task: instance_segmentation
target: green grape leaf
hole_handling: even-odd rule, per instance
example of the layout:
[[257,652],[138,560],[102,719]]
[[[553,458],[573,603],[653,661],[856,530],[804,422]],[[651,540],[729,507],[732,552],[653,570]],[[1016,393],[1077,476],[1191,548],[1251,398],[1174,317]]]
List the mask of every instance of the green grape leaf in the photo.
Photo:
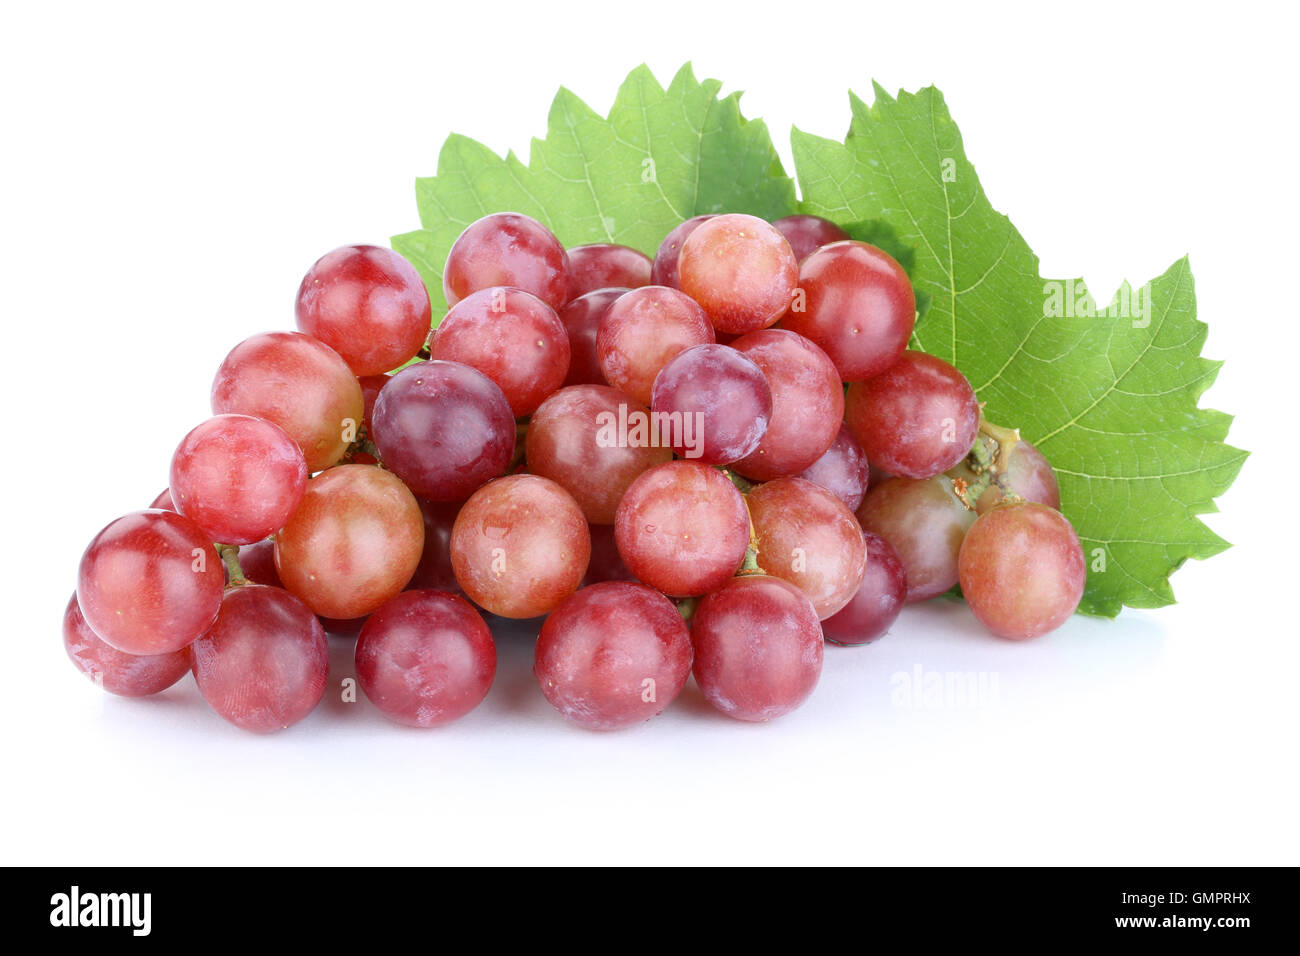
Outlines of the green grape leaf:
[[1168,576],[1188,558],[1209,558],[1229,545],[1196,517],[1215,510],[1214,499],[1232,483],[1247,454],[1225,443],[1231,416],[1198,406],[1199,397],[1213,382],[1220,364],[1200,356],[1207,329],[1197,318],[1192,275],[1186,258],[1137,290],[1125,283],[1107,308],[1098,308],[1081,281],[1043,279],[1037,258],[1017,230],[986,198],[940,92],[931,88],[893,98],[877,85],[873,106],[851,95],[852,123],[844,143],[793,131],[792,139],[803,210],[841,222],[882,222],[893,229],[894,239],[916,250],[909,274],[917,290],[929,298],[928,310],[917,326],[912,345],[954,363],[969,378],[992,421],[1018,428],[1050,458],[1060,478],[1063,509],[1079,533],[1090,568],[1082,611],[1114,617],[1123,605],[1154,608],[1174,601]]
[[440,273],[451,245],[465,227],[485,214],[503,211],[523,212],[545,223],[566,246],[597,242],[622,243],[652,255],[668,231],[687,218],[704,213],[744,212],[772,220],[796,211],[794,183],[785,172],[764,123],[743,118],[737,92],[720,98],[718,80],[697,81],[688,63],[665,90],[644,65],[633,71],[622,85],[608,117],[601,117],[570,91],[561,89],[552,103],[546,138],[533,141],[527,166],[511,153],[502,158],[474,140],[453,134],[441,148],[435,177],[417,179],[416,190],[422,229],[394,237],[392,246],[414,264],[428,285],[437,324],[445,308]]

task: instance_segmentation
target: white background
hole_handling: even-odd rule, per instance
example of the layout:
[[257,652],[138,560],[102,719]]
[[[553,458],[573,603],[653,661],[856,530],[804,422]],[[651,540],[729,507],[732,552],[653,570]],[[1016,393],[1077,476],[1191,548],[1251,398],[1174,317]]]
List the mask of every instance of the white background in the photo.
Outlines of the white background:
[[[1295,623],[1297,174],[1295,24],[1278,20],[1285,5],[988,5],[607,3],[223,4],[195,13],[173,5],[8,4],[0,18],[0,299],[9,457],[5,472],[5,666],[0,682],[0,860],[6,863],[718,862],[1296,864],[1298,628]],[[62,654],[59,623],[83,545],[103,524],[158,494],[176,441],[206,415],[210,377],[227,350],[250,333],[292,326],[292,299],[302,272],[325,250],[417,228],[412,179],[433,173],[438,146],[452,130],[525,154],[560,83],[605,111],[625,73],[644,59],[665,84],[683,61],[744,91],[746,115],[765,117],[787,161],[789,125],[831,137],[848,126],[847,89],[941,87],[989,194],[1041,255],[1044,275],[1084,275],[1103,302],[1123,276],[1141,283],[1190,252],[1211,356],[1229,360],[1205,403],[1239,416],[1230,439],[1254,454],[1209,524],[1237,547],[1175,575],[1179,606],[1102,621],[1082,619],[1025,646],[988,638],[959,604],[909,609],[890,635],[868,649],[829,649],[821,688],[802,711],[768,726],[743,725],[712,714],[693,689],[658,720],[620,735],[594,735],[566,725],[534,687],[526,639],[502,642],[499,679],[481,709],[443,731],[407,731],[334,694],[304,723],[269,739],[239,733],[206,710],[189,680],[151,702],[114,700],[80,678]],[[978,707],[899,706],[891,677],[917,669],[990,674],[998,689]]]

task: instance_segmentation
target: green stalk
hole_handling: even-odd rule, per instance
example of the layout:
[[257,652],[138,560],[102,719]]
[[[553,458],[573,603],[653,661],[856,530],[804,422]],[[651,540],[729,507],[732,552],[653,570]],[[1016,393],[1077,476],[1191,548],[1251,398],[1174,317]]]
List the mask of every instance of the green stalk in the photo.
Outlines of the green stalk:
[[217,544],[216,548],[228,574],[228,587],[232,588],[242,586],[248,583],[238,559],[239,547],[233,545]]

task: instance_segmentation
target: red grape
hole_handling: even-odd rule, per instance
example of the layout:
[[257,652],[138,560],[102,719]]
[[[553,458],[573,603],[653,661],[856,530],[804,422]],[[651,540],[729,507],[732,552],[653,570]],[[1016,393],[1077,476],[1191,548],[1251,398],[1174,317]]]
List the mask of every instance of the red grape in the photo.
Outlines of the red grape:
[[591,556],[583,585],[590,585],[610,581],[635,581],[635,577],[627,567],[618,551],[614,526],[609,524],[589,524],[589,531],[591,539]]
[[746,721],[765,721],[789,713],[805,701],[819,681],[823,660],[823,633],[810,599],[788,582],[766,575],[752,575],[737,578],[701,600],[692,618],[691,633],[695,651],[694,672],[697,683],[709,702],[723,714]]
[[638,415],[648,420],[649,410],[616,389],[607,386],[587,385],[563,388],[544,401],[530,421],[526,439],[526,458],[530,472],[555,481],[573,496],[589,523],[612,524],[619,500],[634,480],[650,467],[671,460],[671,448],[656,447],[646,442],[621,441],[616,429],[620,417],[630,422]]
[[284,588],[274,561],[274,541],[270,538],[239,547],[237,556],[241,571],[248,582],[274,587]]
[[81,558],[77,589],[78,601],[88,626],[106,643],[123,652],[141,655],[167,654],[192,644],[212,623],[220,607],[224,581],[223,565],[209,537],[193,522],[178,513],[160,510],[146,510],[125,515],[106,526],[92,541]]
[[571,300],[596,290],[610,288],[636,288],[651,284],[652,260],[642,252],[626,246],[613,244],[589,244],[568,249],[570,286],[569,293]]
[[698,596],[723,586],[742,564],[749,541],[749,519],[744,500],[733,484],[717,469],[693,462],[674,461],[649,469],[631,484],[618,506],[615,523],[617,545],[624,562],[637,579],[661,591],[676,596]]
[[392,376],[385,374],[359,377],[358,382],[361,389],[363,398],[363,411],[362,426],[369,432],[373,414],[374,406],[380,393]]
[[328,675],[328,647],[322,626],[305,604],[283,589],[252,584],[227,590],[215,623],[193,646],[193,671],[201,694],[219,716],[245,730],[265,734],[285,728],[306,717],[322,699]]
[[957,557],[965,534],[976,518],[975,512],[967,508],[954,492],[951,481],[943,475],[928,479],[893,478],[869,490],[856,514],[863,528],[886,539],[895,550],[906,569],[908,602],[916,602],[942,594],[957,583]]
[[535,648],[534,673],[547,700],[565,717],[591,730],[614,730],[629,727],[658,715],[680,693],[691,671],[693,653],[689,631],[673,603],[654,590],[633,582],[609,582],[586,587],[569,597],[546,618]]
[[861,585],[845,607],[821,623],[826,641],[842,645],[857,645],[869,643],[884,634],[898,617],[906,598],[906,571],[894,548],[883,538],[871,532],[863,531],[866,550],[866,568]]
[[813,215],[793,215],[776,220],[772,224],[788,241],[797,260],[801,262],[816,249],[831,243],[849,239],[848,233],[830,221]]
[[584,577],[590,556],[590,541],[586,520],[574,499],[557,483],[537,475],[511,475],[483,485],[463,506],[453,526],[450,551],[455,577],[471,600],[500,617],[523,619],[546,614],[577,589]]
[[1069,521],[1056,510],[1035,501],[1003,504],[980,516],[967,532],[960,551],[958,570],[963,596],[975,616],[994,634],[1009,639],[1029,639],[1059,628],[1077,610],[1086,582],[1085,559],[1077,536]]
[[474,292],[452,307],[440,324],[432,340],[432,358],[463,363],[481,371],[501,388],[516,418],[531,414],[546,396],[561,386],[567,374],[570,360],[570,346],[567,331],[552,308],[535,296],[517,289],[495,287]]
[[510,286],[535,295],[554,309],[559,309],[570,299],[569,258],[559,241],[543,224],[528,216],[516,213],[498,213],[483,217],[467,227],[456,240],[449,251],[443,274],[443,289],[448,306],[454,305],[475,292],[495,286]]
[[865,454],[847,426],[842,424],[834,441],[828,451],[798,476],[830,491],[842,500],[851,511],[857,510],[870,483],[870,468]]
[[658,248],[652,267],[652,284],[680,289],[678,270],[678,263],[682,245],[689,236],[700,224],[716,217],[713,215],[700,215],[686,220],[669,232]]
[[790,306],[799,273],[798,263],[787,241],[772,225],[756,217],[740,214],[728,214],[712,218],[695,229],[683,244],[678,262],[678,280],[682,290],[701,305],[716,329],[728,333],[745,333],[768,327],[778,321]]
[[156,509],[170,511],[178,513],[170,493],[170,488],[165,488],[154,500],[149,506],[150,509]]
[[650,405],[652,387],[657,374],[675,355],[692,346],[715,342],[714,331],[701,307],[683,293],[663,286],[648,286],[622,294],[609,308],[600,323],[597,339],[597,357],[605,380],[643,405]]
[[979,430],[979,404],[969,383],[956,367],[925,353],[907,350],[887,372],[849,386],[844,418],[871,462],[901,477],[929,478],[953,467],[968,455]]
[[319,615],[339,619],[355,618],[370,613],[404,588],[418,565],[423,547],[423,522],[417,500],[394,474],[370,465],[342,465],[330,469],[309,480],[301,505],[275,539],[275,562],[284,586]]
[[177,448],[171,461],[170,490],[179,512],[194,521],[214,540],[233,545],[248,544],[263,539],[282,527],[302,499],[309,473],[301,450],[281,428],[269,422],[248,416],[227,414],[215,416],[190,431]]
[[313,337],[295,332],[273,332],[254,336],[237,345],[221,364],[211,388],[211,406],[214,414],[242,414],[263,419],[281,427],[303,452],[309,471],[314,473],[335,464],[343,457],[363,420],[365,409],[362,390],[348,364],[337,352]]
[[452,529],[462,503],[442,503],[419,500],[424,526],[424,541],[422,554],[417,568],[407,586],[407,590],[437,590],[452,593],[462,593],[454,574],[450,556],[450,545]]
[[600,366],[596,345],[600,323],[611,305],[628,290],[624,288],[609,288],[587,293],[574,299],[557,313],[566,330],[570,345],[570,360],[568,372],[563,384],[567,386],[583,384],[607,384]]
[[436,501],[463,501],[486,481],[506,473],[516,442],[515,418],[503,392],[490,378],[471,366],[445,361],[432,361],[411,366],[394,375],[376,400],[372,436],[384,463],[420,497]]
[[159,655],[139,655],[125,653],[104,642],[87,624],[74,593],[65,610],[63,625],[64,648],[74,665],[97,685],[116,696],[141,697],[157,693],[173,685],[190,670],[191,660],[189,647]]
[[909,278],[897,261],[880,249],[862,242],[848,241],[829,244],[815,251],[800,265],[798,285],[804,297],[797,297],[781,325],[812,340],[829,355],[844,381],[857,381],[879,374],[890,368],[902,355],[913,330],[916,313],[915,298]]
[[844,415],[844,396],[843,385],[832,363],[816,345],[791,331],[768,329],[748,334],[735,340],[731,345],[756,364],[764,374],[772,392],[773,410],[767,431],[756,450],[734,466],[745,477],[760,481],[797,475],[814,464],[830,448],[841,426]]
[[434,590],[413,590],[397,595],[369,616],[361,631],[354,656],[358,682],[368,699],[389,719],[410,726],[426,728],[447,724],[468,714],[484,699],[493,681],[497,664],[496,650],[489,629],[477,611],[461,597]]
[[754,362],[729,346],[708,344],[687,348],[665,365],[656,378],[652,392],[652,407],[657,420],[680,423],[673,449],[678,455],[707,464],[729,464],[755,451],[767,430],[772,412],[772,392],[762,372]]
[[296,306],[298,329],[320,340],[340,354],[357,376],[377,374],[396,368],[419,353],[431,329],[431,303],[426,289],[416,269],[395,251],[375,246],[358,245],[342,247],[325,255],[312,266],[300,284]]
[[770,574],[794,584],[811,600],[819,618],[824,620],[844,607],[858,590],[865,572],[866,552],[861,529],[853,513],[832,493],[802,478],[774,479],[753,489],[746,498],[757,541],[759,566]]

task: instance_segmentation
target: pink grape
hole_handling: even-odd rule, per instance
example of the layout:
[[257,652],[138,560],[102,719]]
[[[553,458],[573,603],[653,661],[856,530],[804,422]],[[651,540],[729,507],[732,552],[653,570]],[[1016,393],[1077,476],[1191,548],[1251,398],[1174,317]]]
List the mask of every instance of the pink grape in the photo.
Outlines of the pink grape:
[[844,415],[844,393],[842,383],[830,359],[814,344],[793,332],[777,329],[767,329],[745,335],[734,341],[731,346],[754,362],[764,374],[772,392],[773,410],[767,431],[755,451],[735,464],[735,469],[747,478],[760,481],[797,475],[814,464],[832,445],[841,426]]
[[338,248],[316,261],[301,282],[296,303],[296,317],[299,330],[325,343],[342,357],[357,376],[377,374],[396,368],[419,352],[429,334],[431,323],[431,303],[422,279],[412,265],[395,251],[375,246],[357,245]]
[[1017,640],[1033,638],[1057,629],[1077,610],[1086,584],[1085,560],[1077,535],[1069,521],[1054,508],[1035,502],[1001,504],[979,517],[967,532],[959,553],[958,570],[963,596],[974,615],[996,636]]
[[530,472],[555,481],[573,496],[589,523],[613,524],[618,503],[631,483],[648,468],[672,460],[672,449],[641,442],[619,440],[616,427],[620,415],[629,422],[637,414],[647,419],[650,411],[625,394],[609,386],[587,385],[563,388],[546,399],[531,418],[526,438],[526,458]]
[[242,414],[269,421],[283,429],[302,451],[310,472],[318,472],[341,460],[363,419],[365,408],[363,391],[347,362],[330,347],[311,336],[296,332],[273,332],[257,335],[243,341],[228,354],[218,370],[211,389],[211,406],[214,414]]
[[569,339],[570,349],[569,369],[563,384],[567,386],[586,384],[607,384],[600,366],[597,350],[597,340],[600,323],[611,305],[628,290],[624,288],[609,288],[587,293],[574,299],[558,312],[558,316],[565,328]]
[[547,395],[559,388],[567,375],[570,359],[570,346],[567,331],[553,309],[535,296],[517,289],[494,287],[470,294],[452,307],[437,329],[432,342],[432,357],[436,360],[459,362],[480,370],[501,388],[515,417],[530,415]]
[[684,242],[678,260],[678,280],[682,290],[700,304],[718,331],[735,334],[751,332],[775,324],[789,307],[799,274],[798,263],[786,239],[770,224],[756,217],[740,214],[727,214],[714,217],[699,225]]
[[[683,425],[673,449],[679,455],[707,464],[728,464],[739,460],[755,451],[766,432],[772,415],[772,392],[762,371],[753,361],[727,345],[707,344],[685,349],[668,362],[655,378],[652,394],[652,412],[670,421],[680,419]],[[688,433],[695,439],[687,445]],[[686,423],[697,423],[688,429]]]
[[362,376],[357,380],[362,392],[363,400],[363,413],[362,423],[368,432],[372,417],[374,406],[379,394],[392,376],[386,374]]
[[870,484],[870,468],[865,454],[847,426],[842,424],[832,445],[819,459],[798,476],[830,491],[842,500],[851,511],[856,511]]
[[66,607],[63,622],[63,646],[72,663],[95,684],[118,696],[141,697],[155,694],[175,684],[190,670],[191,660],[189,647],[159,655],[138,655],[125,653],[104,642],[87,624],[74,592]]
[[426,728],[444,725],[463,717],[480,704],[489,691],[496,672],[497,656],[491,633],[479,613],[463,598],[435,590],[413,590],[397,595],[371,614],[362,628],[355,651],[356,679],[368,699],[389,719],[408,726]]
[[306,717],[322,699],[328,675],[328,647],[322,626],[305,604],[283,589],[251,584],[227,590],[215,623],[193,646],[193,672],[202,696],[219,716],[240,728],[261,734],[284,729]]
[[465,594],[479,606],[502,617],[524,619],[546,614],[577,589],[585,575],[590,555],[589,527],[577,503],[559,484],[537,475],[510,475],[484,485],[464,504],[453,526],[450,549],[454,574]]
[[616,545],[626,565],[638,580],[666,594],[683,597],[701,595],[725,585],[741,565],[749,542],[749,519],[743,497],[731,482],[715,468],[693,462],[674,461],[649,469],[633,482],[618,505],[615,522]]
[[190,431],[177,448],[172,459],[169,489],[179,511],[202,528],[214,540],[239,546],[264,539],[284,525],[302,499],[308,475],[306,462],[298,445],[278,426],[258,418],[230,414],[215,416]]
[[150,509],[156,509],[169,511],[178,513],[170,493],[170,488],[165,488],[154,500],[149,506]]
[[969,453],[979,430],[980,410],[975,394],[965,377],[954,366],[926,353],[907,351],[889,370],[873,378],[849,386],[844,418],[871,462],[897,476],[924,479],[954,467]]
[[819,681],[823,660],[823,633],[812,604],[802,592],[784,580],[766,575],[751,575],[737,578],[701,600],[692,618],[691,632],[695,650],[694,676],[707,701],[727,716],[746,721],[767,721],[791,712],[806,700]]
[[805,258],[800,267],[798,284],[804,299],[797,298],[781,324],[815,342],[827,353],[845,381],[859,381],[887,371],[903,354],[915,324],[916,306],[911,282],[899,263],[882,250],[863,242],[847,241],[824,246]]
[[848,233],[830,221],[813,215],[793,215],[776,220],[772,224],[787,240],[797,260],[801,262],[816,249],[831,243],[849,239]]
[[589,244],[568,249],[570,287],[569,294],[571,300],[593,291],[608,288],[636,288],[651,284],[652,260],[638,250],[626,246],[614,244]]
[[597,357],[605,380],[611,385],[625,392],[642,405],[649,405],[655,376],[676,355],[690,347],[715,341],[714,331],[701,307],[683,293],[663,286],[647,286],[624,293],[609,307],[600,323],[597,339]]
[[925,600],[948,591],[958,582],[957,557],[965,534],[976,518],[975,512],[967,508],[954,492],[951,480],[942,475],[928,479],[893,478],[869,490],[856,514],[863,528],[886,539],[895,550],[906,570],[908,603]]
[[796,586],[811,600],[819,618],[824,620],[842,609],[858,590],[865,572],[867,555],[862,531],[853,513],[832,493],[802,478],[784,478],[771,481],[754,488],[746,497],[758,545],[758,564],[763,570]]
[[534,673],[547,700],[565,717],[592,730],[617,730],[643,722],[662,712],[681,691],[691,671],[693,652],[688,629],[672,602],[644,585],[626,582],[609,582],[586,587],[569,597],[546,618],[535,648]]
[[411,366],[394,375],[375,401],[372,436],[384,464],[420,497],[435,501],[458,501],[466,499],[485,482],[507,471],[516,441],[515,419],[504,392],[487,376],[470,366],[446,361],[432,361]]
[[395,475],[371,465],[340,465],[311,478],[300,506],[275,539],[275,562],[284,586],[320,616],[342,620],[366,616],[403,589],[412,577],[423,551],[423,521],[417,500]]
[[166,654],[185,648],[209,628],[220,608],[224,586],[223,565],[210,539],[192,520],[173,512],[152,509],[128,514],[109,524],[96,535],[83,554],[78,572],[77,597],[87,625],[105,642],[120,651],[140,655]]
[[454,242],[448,254],[443,275],[443,290],[448,305],[452,306],[477,291],[498,286],[513,287],[535,295],[554,309],[559,309],[570,300],[569,258],[559,240],[543,225],[535,219],[518,213],[498,213],[483,217],[468,226]]
[[700,224],[716,217],[712,215],[699,215],[686,220],[669,232],[658,248],[652,267],[652,284],[679,289],[678,263],[682,245],[689,236]]
[[275,561],[274,539],[268,539],[239,547],[237,556],[241,571],[248,582],[274,587],[283,587]]
[[856,645],[870,643],[888,631],[900,613],[906,598],[906,571],[894,548],[882,536],[863,531],[866,551],[866,566],[861,585],[845,607],[822,622],[824,636],[831,644]]

